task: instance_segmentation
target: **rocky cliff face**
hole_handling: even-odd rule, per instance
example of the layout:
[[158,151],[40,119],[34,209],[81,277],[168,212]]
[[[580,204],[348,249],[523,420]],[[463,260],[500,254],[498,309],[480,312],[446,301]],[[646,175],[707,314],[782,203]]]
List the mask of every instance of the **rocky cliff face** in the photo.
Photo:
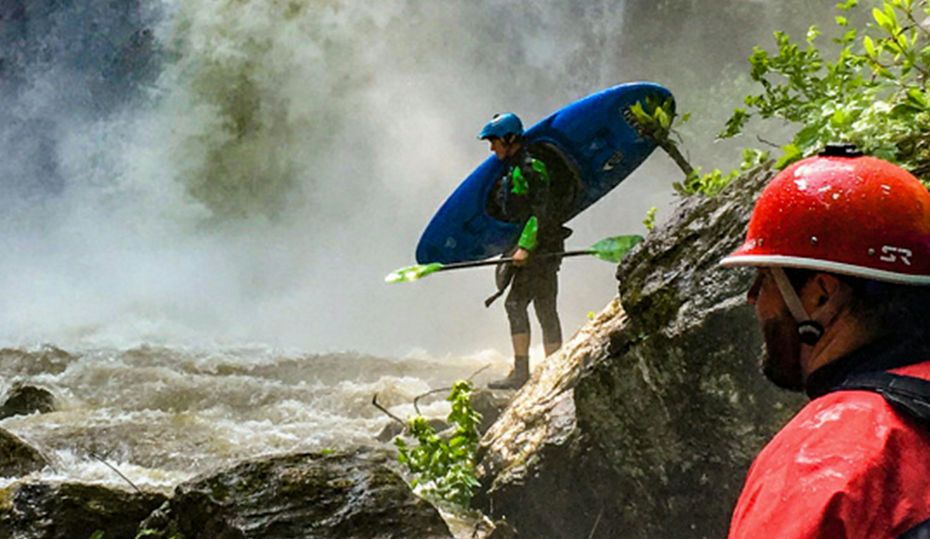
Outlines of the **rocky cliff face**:
[[683,201],[670,221],[655,231],[618,269],[620,296],[541,367],[481,443],[483,489],[480,500],[494,517],[505,517],[525,537],[724,537],[729,516],[750,461],[769,437],[801,403],[800,396],[777,391],[757,371],[761,340],[751,308],[744,297],[753,277],[752,271],[718,269],[717,262],[741,242],[755,196],[771,174],[764,169],[747,173],[714,199],[694,197]]

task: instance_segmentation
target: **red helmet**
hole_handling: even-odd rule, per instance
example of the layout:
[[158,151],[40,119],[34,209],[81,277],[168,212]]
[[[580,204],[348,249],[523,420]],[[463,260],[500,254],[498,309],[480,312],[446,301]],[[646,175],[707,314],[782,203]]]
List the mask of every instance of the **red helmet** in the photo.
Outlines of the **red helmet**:
[[864,156],[849,145],[830,145],[822,154],[797,162],[779,173],[763,191],[753,211],[744,244],[721,262],[723,266],[795,267],[903,284],[930,285],[930,193],[914,176],[897,166],[876,158]]

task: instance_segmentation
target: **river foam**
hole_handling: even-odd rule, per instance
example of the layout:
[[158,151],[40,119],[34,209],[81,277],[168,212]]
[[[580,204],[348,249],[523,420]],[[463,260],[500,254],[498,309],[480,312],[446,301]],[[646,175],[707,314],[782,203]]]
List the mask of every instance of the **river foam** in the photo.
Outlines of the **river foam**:
[[[158,347],[70,352],[46,348],[0,350],[0,396],[16,382],[45,387],[56,396],[58,409],[51,413],[6,418],[0,426],[53,455],[54,466],[33,476],[53,480],[74,480],[117,485],[123,480],[102,461],[114,466],[137,485],[166,490],[195,475],[244,458],[284,452],[335,449],[377,444],[376,435],[391,420],[370,403],[377,393],[379,402],[400,418],[414,414],[413,398],[433,389],[445,387],[490,365],[475,378],[480,383],[506,370],[506,359],[492,352],[438,360],[382,358],[351,353],[316,355],[287,353],[261,347],[204,351]],[[449,411],[440,395],[423,401],[419,408],[425,416],[442,417]]]

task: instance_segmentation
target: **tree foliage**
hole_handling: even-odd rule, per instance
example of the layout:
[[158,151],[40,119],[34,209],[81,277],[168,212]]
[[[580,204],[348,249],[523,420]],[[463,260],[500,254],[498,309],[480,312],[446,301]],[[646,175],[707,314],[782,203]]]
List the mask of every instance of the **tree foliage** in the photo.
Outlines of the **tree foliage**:
[[450,436],[438,434],[426,418],[417,415],[408,422],[409,433],[416,441],[416,445],[410,445],[399,437],[395,442],[399,451],[398,459],[414,476],[413,485],[421,493],[437,502],[450,504],[463,508],[467,508],[479,484],[475,472],[475,461],[479,438],[478,426],[482,416],[471,406],[470,396],[474,388],[472,382],[463,380],[455,383],[447,400],[453,405],[447,420],[453,429]]
[[[749,58],[751,79],[761,86],[761,92],[744,97],[745,108],[736,108],[718,137],[729,138],[742,134],[752,118],[781,120],[798,128],[790,142],[779,147],[775,167],[780,169],[798,160],[816,153],[830,142],[852,142],[866,153],[898,164],[914,173],[926,184],[930,177],[930,93],[927,86],[930,75],[930,27],[923,22],[930,14],[930,0],[884,0],[876,3],[868,13],[871,20],[862,28],[855,28],[850,22],[862,7],[857,0],[846,0],[838,4],[835,19],[837,34],[832,40],[833,46],[820,46],[821,32],[817,26],[810,27],[803,43],[797,43],[785,32],[774,32],[777,51],[770,52],[756,46]],[[679,192],[714,194],[740,172],[701,174],[699,170],[688,176]],[[754,149],[745,150],[741,169],[748,169],[767,159],[769,153]]]

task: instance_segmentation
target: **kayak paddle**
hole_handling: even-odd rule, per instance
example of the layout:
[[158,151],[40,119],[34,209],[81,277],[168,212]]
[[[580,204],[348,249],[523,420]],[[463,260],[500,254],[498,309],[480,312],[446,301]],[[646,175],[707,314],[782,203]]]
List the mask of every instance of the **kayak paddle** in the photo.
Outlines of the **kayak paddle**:
[[[643,236],[633,235],[624,235],[605,238],[592,245],[589,249],[549,253],[540,256],[566,258],[576,256],[594,256],[602,260],[615,263],[619,263],[626,254],[636,245],[643,240]],[[398,269],[385,276],[385,283],[413,282],[436,272],[478,267],[487,266],[496,266],[514,261],[511,256],[497,259],[469,262],[462,262],[446,264],[436,263],[409,266]]]

